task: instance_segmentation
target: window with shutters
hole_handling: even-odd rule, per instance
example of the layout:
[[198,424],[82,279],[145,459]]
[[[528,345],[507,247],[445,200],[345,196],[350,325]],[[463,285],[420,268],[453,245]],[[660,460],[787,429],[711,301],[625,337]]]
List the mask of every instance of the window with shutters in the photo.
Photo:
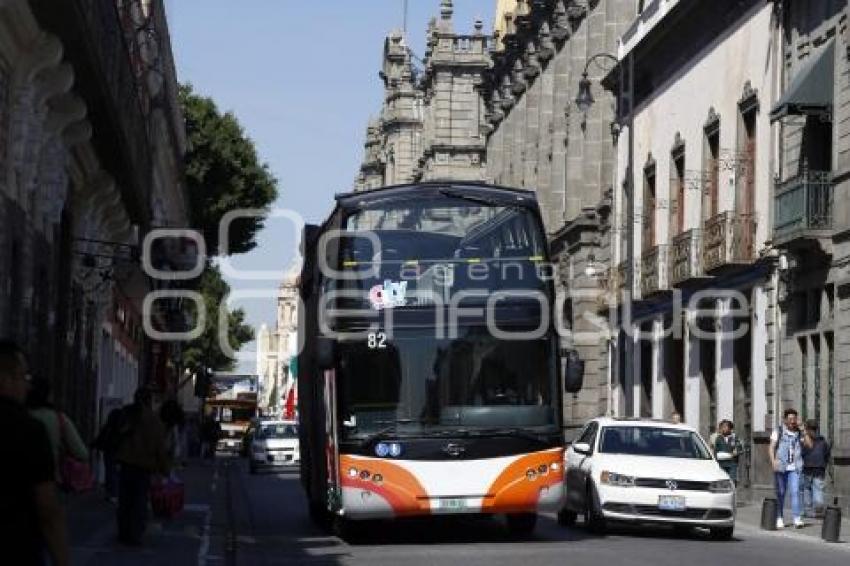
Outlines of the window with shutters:
[[703,221],[709,220],[719,213],[720,150],[720,119],[713,107],[709,112],[709,116],[704,128],[703,167],[704,175],[704,182],[702,216]]
[[649,250],[656,245],[656,209],[657,205],[656,192],[656,169],[655,162],[651,157],[644,168],[644,183],[642,220],[643,234],[642,244],[644,252]]
[[671,154],[670,197],[670,223],[669,221],[671,239],[685,231],[685,160],[684,147],[682,144],[681,148],[675,148]]

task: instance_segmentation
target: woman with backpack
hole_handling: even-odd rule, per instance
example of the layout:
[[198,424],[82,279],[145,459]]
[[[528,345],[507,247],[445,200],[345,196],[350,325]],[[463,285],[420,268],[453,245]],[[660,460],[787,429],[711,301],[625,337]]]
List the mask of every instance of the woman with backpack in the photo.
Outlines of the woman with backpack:
[[50,400],[50,385],[46,379],[39,377],[33,379],[27,399],[27,405],[33,418],[41,422],[47,433],[49,438],[53,454],[58,484],[68,490],[72,491],[85,489],[89,479],[86,470],[88,469],[89,453],[74,424],[62,411],[53,406]]

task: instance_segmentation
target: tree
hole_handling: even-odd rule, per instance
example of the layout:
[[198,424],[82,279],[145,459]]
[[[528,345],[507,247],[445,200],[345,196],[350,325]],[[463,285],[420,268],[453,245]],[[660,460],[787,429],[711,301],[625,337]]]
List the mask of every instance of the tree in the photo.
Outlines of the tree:
[[[208,368],[219,371],[231,371],[235,365],[235,360],[222,350],[219,340],[220,332],[219,309],[226,300],[230,288],[217,267],[209,264],[200,277],[198,284],[198,292],[202,295],[207,312],[206,323],[203,332],[198,338],[188,343],[183,350],[183,366],[193,371],[204,371]],[[228,312],[226,323],[229,346],[236,352],[244,344],[254,339],[254,332],[251,326],[244,324],[245,313],[241,308]]]
[[[194,93],[192,85],[180,85],[179,96],[185,118],[189,149],[185,158],[185,177],[189,196],[193,227],[201,232],[205,238],[209,257],[220,255],[222,250],[219,240],[219,223],[227,212],[240,209],[259,209],[267,211],[277,197],[277,181],[271,173],[267,164],[259,162],[254,143],[247,135],[232,112],[221,113],[212,99]],[[263,228],[263,218],[243,218],[231,224],[229,235],[228,254],[244,253],[256,247],[256,234]]]

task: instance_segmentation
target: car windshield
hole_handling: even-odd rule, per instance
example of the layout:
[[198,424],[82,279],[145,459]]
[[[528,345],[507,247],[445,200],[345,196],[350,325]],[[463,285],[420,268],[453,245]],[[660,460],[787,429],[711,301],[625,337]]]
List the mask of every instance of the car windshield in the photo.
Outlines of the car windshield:
[[691,459],[707,460],[711,459],[711,455],[702,439],[695,432],[687,430],[663,427],[633,426],[609,426],[603,428],[599,446],[599,453]]
[[298,433],[296,425],[288,424],[278,424],[276,425],[264,425],[260,427],[257,433],[257,439],[293,439],[298,438]]
[[553,337],[524,340],[501,340],[492,336],[484,326],[468,326],[459,328],[457,338],[435,338],[433,329],[396,329],[392,337],[371,345],[368,340],[340,342],[340,363],[338,372],[339,408],[345,438],[366,435],[389,427],[399,433],[419,433],[426,430],[497,427],[554,427],[556,423],[556,398],[557,392]]

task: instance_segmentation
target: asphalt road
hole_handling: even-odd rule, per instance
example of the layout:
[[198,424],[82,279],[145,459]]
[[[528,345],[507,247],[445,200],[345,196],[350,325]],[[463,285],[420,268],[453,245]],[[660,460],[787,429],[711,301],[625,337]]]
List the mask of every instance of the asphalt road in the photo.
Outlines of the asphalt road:
[[220,462],[227,489],[230,517],[227,527],[229,537],[227,562],[249,565],[309,564],[314,565],[461,565],[466,566],[502,564],[535,565],[627,565],[677,566],[765,564],[773,566],[810,564],[846,566],[850,561],[850,544],[829,545],[815,538],[802,538],[784,533],[765,533],[754,527],[739,524],[733,542],[715,542],[698,532],[682,535],[667,529],[620,527],[603,537],[589,535],[580,526],[570,529],[559,526],[553,518],[542,517],[532,538],[512,541],[498,518],[488,518],[369,523],[365,537],[352,541],[345,541],[321,531],[311,523],[296,472],[249,475],[246,461],[233,458]]

